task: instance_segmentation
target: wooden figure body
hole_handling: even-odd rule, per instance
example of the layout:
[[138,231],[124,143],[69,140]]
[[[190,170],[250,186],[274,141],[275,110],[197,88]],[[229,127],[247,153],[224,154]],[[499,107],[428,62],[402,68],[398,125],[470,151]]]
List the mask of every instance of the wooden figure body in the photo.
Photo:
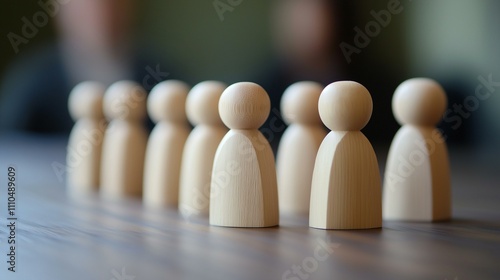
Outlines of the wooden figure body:
[[103,111],[103,98],[105,89],[102,84],[95,82],[83,82],[74,87],[70,95],[68,105],[70,114],[76,122],[70,134],[67,152],[67,164],[68,168],[67,179],[68,192],[77,194],[86,193],[98,190],[100,179],[100,170],[102,143],[106,126]]
[[186,97],[189,90],[189,86],[182,82],[174,80],[169,80],[160,83],[154,87],[150,94],[148,101],[148,111],[152,120],[157,123],[150,136],[147,147],[144,170],[144,193],[143,198],[145,205],[150,206],[177,207],[179,194],[179,180],[183,148],[186,140],[189,134],[189,127],[187,121],[185,110]]
[[212,176],[209,219],[211,225],[234,227],[267,227],[279,225],[279,218],[277,186],[274,158],[271,148],[267,140],[258,129],[263,124],[270,112],[270,100],[265,90],[257,84],[246,82],[234,84],[228,87],[221,96],[219,103],[219,112],[222,120],[230,129],[220,143],[215,156]]
[[323,88],[320,84],[312,82],[299,82],[290,86],[283,95],[281,103],[281,109],[284,120],[289,125],[281,139],[277,154],[277,171],[280,213],[308,214],[310,206],[310,197],[312,178],[316,156],[321,143],[327,134],[322,124],[318,111],[318,103],[319,97]]
[[227,86],[221,82],[211,81],[206,81],[198,84],[188,93],[186,104],[186,110],[187,116],[190,121],[195,127],[190,134],[185,144],[182,161],[179,191],[179,209],[182,215],[186,217],[194,215],[208,216],[209,209],[211,177],[215,153],[220,142],[228,130],[224,125],[220,117],[218,110],[218,105],[221,94]]
[[319,114],[326,126],[332,130],[326,137],[320,146],[316,160],[314,169],[311,194],[309,225],[314,228],[329,229],[364,229],[381,227],[382,222],[381,203],[381,184],[378,165],[375,153],[369,141],[360,131],[370,119],[372,111],[372,101],[369,91],[357,82],[343,81],[330,84],[322,92],[319,101]]
[[451,195],[449,162],[445,140],[435,126],[440,120],[446,108],[447,101],[445,93],[441,86],[431,79],[417,78],[405,81],[397,88],[393,98],[393,111],[396,118],[403,126],[394,137],[388,156],[384,180],[383,217],[388,220],[423,221],[433,221],[446,220],[451,217]]
[[109,125],[105,133],[103,145],[101,168],[101,194],[106,197],[115,198],[130,196],[141,196],[142,192],[143,164],[147,138],[147,132],[144,126],[144,122],[146,115],[146,92],[141,86],[131,81],[121,81],[115,83],[109,87],[104,97],[104,111],[105,115],[110,121]]

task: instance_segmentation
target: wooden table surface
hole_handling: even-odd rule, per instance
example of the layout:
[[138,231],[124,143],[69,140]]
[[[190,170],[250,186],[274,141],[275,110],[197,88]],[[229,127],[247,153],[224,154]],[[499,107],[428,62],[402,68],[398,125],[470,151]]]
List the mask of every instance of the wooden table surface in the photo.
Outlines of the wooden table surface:
[[[65,139],[44,137],[4,136],[0,141],[0,279],[100,279],[104,280],[189,279],[441,279],[500,279],[500,175],[498,166],[478,164],[472,154],[452,151],[453,221],[444,223],[416,223],[384,222],[383,229],[350,231],[328,231],[308,228],[307,217],[282,217],[279,227],[260,229],[223,228],[210,226],[205,219],[182,219],[175,210],[144,210],[140,201],[104,201],[98,197],[68,198],[65,192],[64,182],[59,180],[52,167],[53,163],[65,163]],[[7,215],[7,167],[14,164],[17,173],[16,214],[17,218],[16,237],[16,272],[8,272]]]

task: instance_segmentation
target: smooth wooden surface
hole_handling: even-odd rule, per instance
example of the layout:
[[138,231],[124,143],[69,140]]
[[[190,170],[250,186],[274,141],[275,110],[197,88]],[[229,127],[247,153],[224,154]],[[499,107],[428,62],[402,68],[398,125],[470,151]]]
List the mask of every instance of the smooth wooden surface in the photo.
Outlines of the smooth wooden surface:
[[266,227],[277,226],[279,222],[278,195],[274,154],[268,141],[258,129],[265,122],[270,112],[270,100],[266,91],[260,86],[254,83],[246,82],[233,84],[224,90],[219,100],[219,112],[221,119],[230,130],[221,141],[215,154],[211,179],[209,221],[211,225],[231,227]]
[[218,105],[220,97],[227,85],[221,82],[215,81],[205,81],[194,86],[187,96],[186,105],[186,111],[188,119],[194,127],[186,141],[183,152],[182,159],[182,163],[179,184],[179,211],[185,216],[198,215],[208,217],[209,212],[210,192],[211,176],[215,154],[219,144],[228,130],[223,123],[220,117],[218,109]]
[[282,137],[280,141],[276,157],[276,165],[279,196],[279,210],[285,213],[296,214],[308,214],[310,206],[310,198],[312,178],[317,152],[321,144],[327,133],[321,121],[318,110],[318,103],[319,97],[324,87],[318,83],[312,82],[297,82],[288,87],[283,94],[281,101],[281,110],[284,121],[289,125]]
[[323,229],[365,229],[380,228],[382,224],[382,196],[380,172],[375,152],[370,142],[360,130],[367,124],[370,119],[373,107],[371,95],[363,85],[352,81],[341,81],[332,83],[325,88],[320,95],[318,104],[320,117],[323,123],[331,130],[320,145],[315,162],[311,189],[309,223],[311,227]]
[[104,116],[103,109],[103,98],[105,91],[105,87],[101,83],[88,81],[81,83],[74,87],[69,97],[68,106],[69,111],[75,123],[70,134],[68,145],[66,164],[71,167],[71,172],[68,173],[66,179],[69,191],[76,193],[74,194],[96,191],[100,184],[100,174],[103,136],[107,126]]
[[359,131],[355,132],[351,131],[345,132],[331,131],[320,146],[316,160],[311,192],[311,204],[309,216],[309,223],[311,227],[325,229],[356,229],[379,228],[382,223],[382,202],[381,181],[376,156],[368,139]]
[[425,78],[414,78],[405,81],[399,85],[393,96],[392,103],[392,108],[395,118],[402,126],[393,139],[388,156],[384,186],[383,215],[384,219],[408,221],[420,221],[424,222],[446,220],[451,217],[451,199],[449,162],[446,142],[441,133],[435,126],[441,121],[446,109],[447,101],[446,94],[441,86],[434,80]]
[[277,153],[276,165],[279,195],[279,209],[284,213],[299,214],[308,215],[310,207],[310,198],[312,178],[317,152],[321,144],[327,133],[323,126],[309,126],[297,124],[292,124],[286,130],[281,139]]
[[[334,243],[332,253],[323,261],[318,261],[317,270],[309,274],[309,279],[482,279],[500,279],[500,177],[497,163],[482,162],[474,151],[450,150],[453,198],[453,220],[445,223],[421,223],[383,222],[383,229],[348,231],[328,231],[309,228],[307,218],[281,217],[280,227],[248,229],[209,226],[207,220],[185,220],[174,210],[146,210],[139,199],[120,202],[108,202],[97,196],[85,198],[79,201],[71,200],[66,196],[64,182],[59,180],[53,166],[55,162],[64,164],[67,139],[11,136],[0,137],[0,181],[2,185],[0,196],[0,279],[16,280],[118,279],[124,267],[126,275],[135,276],[135,280],[160,279],[281,279],[288,270],[308,262],[321,243],[317,239]],[[7,168],[11,163],[17,167],[18,260],[16,273],[8,272],[6,261],[6,192],[5,187]],[[382,164],[387,150],[377,150]]]
[[143,191],[143,201],[145,205],[153,207],[170,207],[177,208],[178,204],[179,190],[179,184],[184,146],[190,132],[185,109],[186,100],[190,87],[183,82],[175,80],[168,80],[160,83],[153,88],[148,98],[147,105],[149,114],[151,118],[156,124],[152,131],[147,143],[146,153],[144,166]]
[[148,137],[144,122],[146,118],[146,91],[137,83],[130,81],[120,81],[111,85],[107,90],[104,96],[104,113],[109,122],[105,132],[102,147],[101,169],[100,176],[101,180],[100,193],[105,197],[111,198],[122,197],[140,197],[142,194],[142,185],[145,153]]
[[448,154],[446,144],[440,133],[434,127],[417,127],[410,125],[404,125],[396,135],[389,151],[384,183],[383,204],[383,218],[397,220],[420,221],[447,220],[451,214],[451,201]]

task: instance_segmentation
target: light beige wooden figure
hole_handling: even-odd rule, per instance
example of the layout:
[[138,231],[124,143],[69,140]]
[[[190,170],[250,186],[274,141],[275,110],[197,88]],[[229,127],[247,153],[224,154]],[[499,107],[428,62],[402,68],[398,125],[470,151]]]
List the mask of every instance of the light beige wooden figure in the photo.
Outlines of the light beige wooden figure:
[[389,220],[420,221],[434,221],[451,219],[451,194],[449,162],[446,144],[440,132],[435,126],[441,119],[447,105],[447,100],[445,92],[437,82],[426,78],[416,78],[405,81],[396,89],[392,102],[393,113],[396,119],[402,126],[393,139],[389,152],[384,179],[383,218]]
[[103,99],[105,88],[101,83],[88,81],[77,84],[70,94],[68,105],[70,114],[75,123],[70,134],[67,152],[67,164],[68,168],[67,177],[67,185],[69,193],[74,194],[90,193],[98,189],[100,181],[100,170],[102,143],[106,126],[103,111]]
[[209,209],[211,177],[215,153],[220,142],[228,130],[223,123],[220,117],[218,109],[218,105],[221,94],[227,88],[226,84],[215,81],[206,81],[198,84],[192,88],[187,97],[186,106],[186,111],[188,119],[195,127],[190,134],[187,140],[184,148],[181,171],[179,194],[179,211],[186,217],[193,215],[208,216]]
[[101,167],[101,193],[104,197],[113,198],[142,196],[142,186],[144,157],[147,139],[147,132],[144,126],[144,122],[146,117],[146,92],[141,86],[134,82],[130,81],[120,81],[111,85],[106,92],[104,98],[104,114],[110,121],[104,137]]
[[144,185],[144,193],[143,200],[146,206],[177,208],[178,204],[179,190],[179,182],[182,154],[185,142],[189,134],[189,126],[187,121],[185,107],[187,95],[190,89],[188,85],[183,82],[175,80],[169,80],[160,83],[153,88],[148,99],[148,111],[151,118],[156,124],[151,134],[148,142],[145,162]]
[[318,83],[312,82],[298,82],[288,87],[284,93],[281,100],[281,110],[284,121],[289,125],[281,139],[277,154],[277,173],[279,197],[279,205],[281,213],[308,214],[310,206],[310,197],[312,178],[316,156],[320,145],[327,133],[322,124],[318,111],[318,103],[319,97],[324,87]]
[[248,82],[232,84],[223,93],[219,102],[219,112],[222,120],[230,130],[220,143],[215,156],[212,176],[209,220],[212,225],[235,227],[267,227],[279,225],[279,218],[276,172],[273,153],[267,140],[258,129],[266,120],[270,112],[270,99],[265,90],[257,84]]
[[319,100],[319,113],[322,120],[328,128],[332,130],[324,139],[319,149],[315,164],[312,182],[309,225],[314,228],[327,229],[357,229],[380,228],[382,223],[381,182],[378,165],[375,153],[369,141],[360,130],[368,123],[372,113],[372,99],[367,89],[359,83],[351,81],[340,81],[328,85],[323,91]]

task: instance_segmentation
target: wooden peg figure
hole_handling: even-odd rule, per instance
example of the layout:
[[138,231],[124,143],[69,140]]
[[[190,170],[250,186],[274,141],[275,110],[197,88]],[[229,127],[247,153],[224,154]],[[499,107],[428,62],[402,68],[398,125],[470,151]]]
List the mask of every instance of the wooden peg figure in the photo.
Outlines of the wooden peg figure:
[[315,164],[312,183],[309,222],[311,227],[323,229],[357,229],[380,228],[382,223],[381,184],[378,165],[375,153],[369,141],[360,130],[368,123],[372,113],[372,99],[367,89],[359,83],[351,81],[342,81],[330,84],[323,91],[319,99],[319,113],[323,122],[331,131],[324,139],[319,149]]
[[195,127],[190,134],[185,144],[182,161],[179,192],[179,210],[185,217],[193,215],[208,216],[209,209],[211,177],[215,153],[220,142],[228,130],[225,126],[220,117],[218,109],[218,105],[221,94],[227,88],[226,84],[215,81],[206,81],[198,84],[192,88],[187,97],[186,106],[186,111],[188,119]]
[[70,135],[67,152],[67,165],[69,169],[67,175],[67,180],[68,192],[72,194],[77,194],[88,193],[98,190],[100,179],[100,170],[102,143],[106,126],[103,111],[103,99],[105,88],[101,83],[88,81],[77,84],[70,94],[68,105],[70,114],[75,122]]
[[308,215],[310,206],[310,197],[312,178],[316,156],[321,143],[325,137],[327,133],[322,124],[318,111],[318,103],[319,97],[324,87],[317,83],[313,82],[298,82],[287,88],[283,95],[281,102],[281,109],[283,118],[289,126],[283,135],[280,142],[277,155],[277,172],[279,196],[279,202],[280,212],[285,213],[301,214]]
[[223,93],[219,101],[219,112],[222,120],[230,130],[224,137],[219,145],[215,156],[212,176],[209,219],[211,225],[234,227],[268,227],[278,225],[279,219],[276,173],[273,153],[267,140],[258,129],[266,120],[270,112],[270,100],[266,91],[257,84],[248,82],[232,84]]
[[104,114],[110,121],[104,137],[101,167],[101,194],[106,197],[112,198],[141,196],[142,192],[142,185],[144,157],[147,139],[147,132],[144,126],[144,122],[146,117],[146,92],[141,86],[134,82],[130,81],[120,81],[111,85],[106,92],[104,98]]
[[446,144],[440,132],[435,126],[440,120],[445,111],[447,104],[446,94],[440,85],[433,80],[425,78],[416,78],[405,81],[396,89],[392,102],[392,107],[395,118],[402,126],[395,136],[390,148],[386,168],[384,182],[383,214],[384,219],[391,220],[420,221],[436,221],[451,219],[451,194],[449,162]]
[[178,204],[179,190],[179,180],[183,148],[186,140],[189,134],[189,126],[187,121],[185,107],[187,94],[190,89],[188,85],[183,82],[175,80],[169,80],[160,83],[153,88],[148,99],[148,111],[151,118],[156,124],[151,134],[148,142],[145,162],[144,185],[144,194],[143,199],[146,206],[165,207],[177,208]]

